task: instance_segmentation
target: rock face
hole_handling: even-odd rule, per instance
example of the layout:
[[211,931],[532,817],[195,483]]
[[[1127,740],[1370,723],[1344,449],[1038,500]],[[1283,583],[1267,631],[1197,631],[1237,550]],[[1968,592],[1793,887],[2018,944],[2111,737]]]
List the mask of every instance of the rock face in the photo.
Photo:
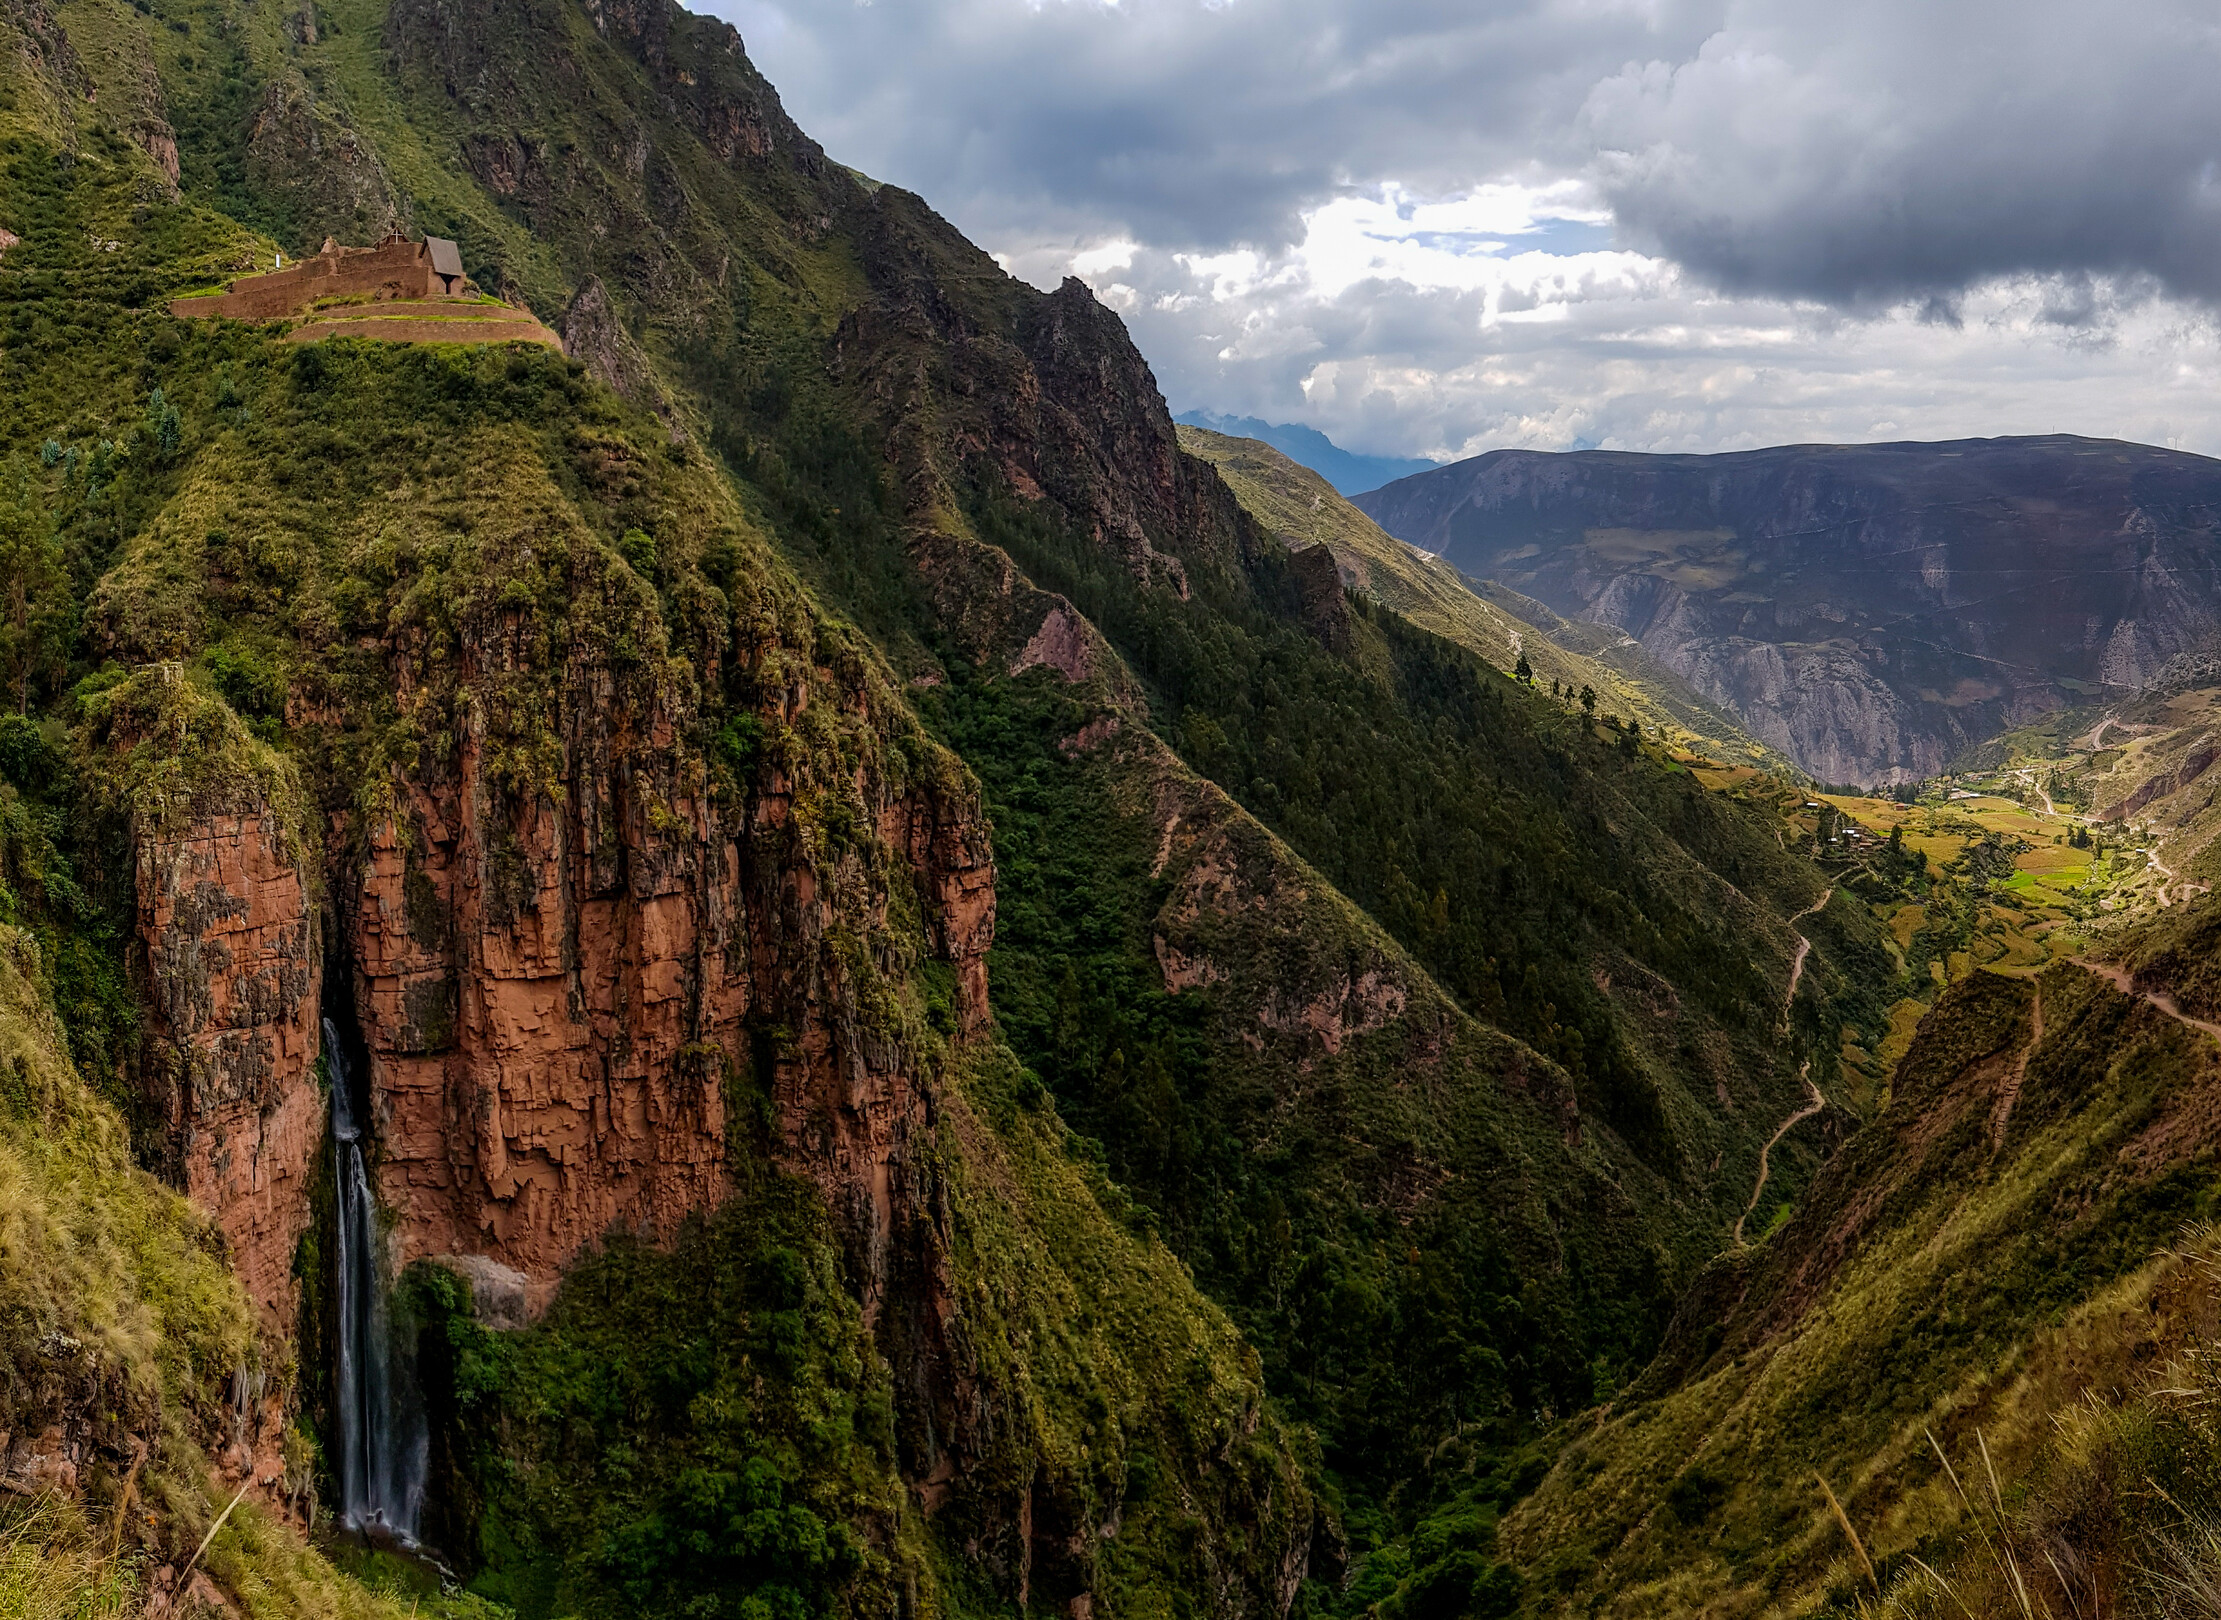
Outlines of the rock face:
[[176,833],[153,832],[137,843],[138,935],[147,966],[149,1041],[141,1086],[167,1122],[171,1168],[189,1197],[216,1218],[231,1243],[235,1266],[268,1328],[289,1328],[298,1293],[292,1269],[296,1245],[310,1218],[308,1175],[325,1127],[325,1107],[314,1069],[320,1045],[321,949],[307,884],[281,817],[265,805],[199,817]]
[[1616,627],[1821,779],[1862,783],[1912,779],[1938,770],[1963,748],[2097,688],[2140,686],[2176,654],[2205,646],[2221,627],[2221,461],[2147,447],[2058,436],[1927,445],[1805,446],[1712,457],[1502,451],[1400,481],[1356,499],[1388,532],[1575,616]]
[[561,323],[562,346],[567,355],[584,363],[592,374],[620,396],[664,420],[675,442],[684,442],[687,436],[678,422],[670,401],[655,377],[651,364],[624,326],[611,301],[606,284],[597,276],[588,278],[566,308]]
[[[993,933],[993,874],[984,822],[968,794],[926,781],[898,787],[861,768],[852,784],[865,815],[856,848],[829,857],[801,821],[823,811],[816,792],[770,767],[743,818],[687,779],[663,696],[637,700],[606,669],[575,655],[560,690],[561,792],[517,797],[493,777],[484,730],[466,733],[453,771],[409,781],[394,811],[372,827],[344,895],[343,918],[379,1113],[381,1199],[398,1214],[408,1256],[479,1256],[524,1273],[537,1306],[578,1251],[621,1226],[663,1238],[730,1194],[728,1143],[771,1131],[775,1156],[818,1185],[844,1227],[872,1306],[886,1281],[889,1249],[925,1097],[916,1047],[869,1013],[894,962],[879,960],[897,887],[912,889],[954,983],[953,1034],[975,1031],[986,1017],[985,955]],[[774,724],[795,727],[826,693],[800,680],[783,695]],[[468,662],[489,670],[501,649],[481,644]]]
[[247,176],[258,192],[290,207],[298,242],[304,246],[330,234],[344,240],[374,241],[409,224],[409,203],[393,184],[378,156],[345,119],[344,113],[319,103],[301,78],[288,76],[271,81],[250,119],[245,156]]

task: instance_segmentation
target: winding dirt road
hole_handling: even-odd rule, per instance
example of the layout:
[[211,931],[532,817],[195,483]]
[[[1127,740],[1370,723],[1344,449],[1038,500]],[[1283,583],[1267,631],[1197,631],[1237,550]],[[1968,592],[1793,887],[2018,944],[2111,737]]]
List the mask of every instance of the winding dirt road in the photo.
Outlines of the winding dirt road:
[[2032,768],[2009,773],[2016,779],[2025,781],[2043,800],[2045,812],[2051,815],[2058,814],[2050,796]]
[[2113,985],[2122,994],[2135,997],[2188,1027],[2221,1041],[2221,1026],[2195,1017],[2184,1012],[2174,1000],[2163,992],[2138,990],[2129,971],[2122,965],[2095,959],[2073,958],[2077,964]]
[[1750,1214],[1755,1211],[1769,1176],[1771,1150],[1791,1128],[1825,1109],[1825,1100],[1809,1076],[1810,1060],[1800,1068],[1799,1079],[1808,1094],[1807,1104],[1784,1120],[1770,1139],[1762,1146],[1757,1179],[1745,1210],[1735,1223],[1733,1239],[1736,1248],[1745,1247],[1744,1226]]
[[[1800,1069],[1798,1077],[1807,1094],[1808,1102],[1787,1117],[1762,1147],[1756,1182],[1745,1210],[1735,1223],[1733,1240],[1736,1247],[1745,1247],[1744,1224],[1758,1204],[1769,1176],[1771,1151],[1791,1128],[1825,1109],[1825,1099],[1809,1077],[1810,1059]],[[1786,1031],[1791,1009],[1811,947],[1809,939],[1799,933],[1789,984],[1783,1001],[1782,1028]],[[1831,884],[1813,904],[1788,919],[1791,925],[1824,909],[1832,898],[1834,888]]]
[[[1797,946],[1793,958],[1792,972],[1783,1005],[1782,1027],[1786,1029],[1790,1012],[1806,961],[1811,951],[1811,942],[1799,932]],[[1793,927],[1795,923],[1824,909],[1832,897],[1834,890],[1831,884],[1814,904],[1789,918],[1788,923]]]
[[2180,902],[2186,904],[2197,895],[2210,892],[2210,885],[2179,879],[2179,875],[2160,859],[2158,847],[2137,847],[2136,852],[2146,856],[2154,870],[2161,874],[2163,881],[2157,886],[2157,898],[2163,910],[2175,903],[2170,897],[2170,889],[2179,885],[2182,891]]

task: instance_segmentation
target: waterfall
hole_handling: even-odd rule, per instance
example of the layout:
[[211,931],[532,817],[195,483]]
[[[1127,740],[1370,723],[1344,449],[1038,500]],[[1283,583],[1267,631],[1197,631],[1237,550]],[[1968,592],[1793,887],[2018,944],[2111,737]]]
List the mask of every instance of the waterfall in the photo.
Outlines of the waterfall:
[[337,1426],[341,1524],[345,1529],[414,1547],[425,1486],[428,1437],[406,1381],[395,1364],[375,1202],[369,1181],[351,1064],[334,1022],[327,1017],[321,1026],[330,1077],[337,1186],[338,1265]]

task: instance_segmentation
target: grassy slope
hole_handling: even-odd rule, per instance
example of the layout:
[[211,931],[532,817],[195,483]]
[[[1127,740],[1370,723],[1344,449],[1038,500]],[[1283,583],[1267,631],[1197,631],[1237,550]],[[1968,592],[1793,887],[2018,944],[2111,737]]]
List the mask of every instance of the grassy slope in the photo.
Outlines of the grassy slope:
[[[1879,1122],[1825,1169],[1799,1212],[1759,1249],[1723,1261],[1682,1303],[1668,1348],[1635,1397],[1585,1419],[1544,1486],[1505,1523],[1501,1546],[1530,1573],[1536,1609],[1653,1615],[1781,1613],[1854,1598],[1861,1576],[1812,1476],[1828,1479],[1888,1582],[1926,1582],[1912,1564],[1978,1559],[1977,1514],[1959,1499],[1926,1437],[1931,1431],[1971,1486],[1980,1476],[1977,1429],[2008,1481],[2040,1468],[2055,1415],[2090,1391],[2111,1392],[2143,1358],[2164,1277],[2146,1266],[2154,1250],[2209,1213],[2213,1192],[2196,1139],[2221,1084],[2211,1041],[2064,963],[2030,982],[1980,973],[1950,989],[1923,1023]],[[2041,992],[2043,1040],[2031,1046],[2033,1005]],[[2176,1347],[2199,1342],[2186,1322]]]
[[1319,475],[1259,441],[1235,438],[1183,424],[1178,429],[1182,448],[1215,466],[1244,506],[1267,531],[1294,547],[1328,543],[1368,593],[1409,621],[1468,649],[1508,674],[1524,652],[1538,686],[1576,693],[1586,686],[1598,694],[1602,711],[1631,718],[1685,746],[1738,762],[1755,759],[1783,769],[1788,763],[1744,733],[1731,717],[1705,701],[1677,677],[1641,659],[1613,661],[1615,648],[1629,639],[1599,627],[1574,625],[1536,603],[1489,584],[1476,585],[1446,564],[1392,538]]

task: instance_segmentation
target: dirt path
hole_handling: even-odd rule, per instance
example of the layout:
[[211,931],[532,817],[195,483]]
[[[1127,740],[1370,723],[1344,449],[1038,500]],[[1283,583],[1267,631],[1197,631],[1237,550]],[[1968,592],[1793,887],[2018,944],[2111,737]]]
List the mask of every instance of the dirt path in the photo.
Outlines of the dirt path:
[[2032,1033],[2026,1046],[2022,1049],[2001,1088],[1991,1121],[1990,1130],[1993,1152],[2002,1147],[2009,1119],[2023,1085],[2031,1056],[2044,1037],[2043,1009],[2040,982],[2032,985],[2035,993],[2032,1008]]
[[2033,769],[2011,772],[2016,779],[2024,780],[2042,798],[2046,814],[2057,815],[2054,803]]
[[[2145,855],[2152,868],[2161,875],[2162,880],[2157,887],[2157,898],[2163,910],[2172,904],[2169,893],[2177,874],[2160,859],[2158,848],[2154,847],[2137,847],[2135,852]],[[2186,892],[2185,901],[2190,897]]]
[[[1801,1066],[1798,1077],[1807,1094],[1808,1102],[1784,1120],[1761,1150],[1757,1180],[1746,1208],[1734,1226],[1734,1245],[1739,1248],[1746,1246],[1743,1234],[1745,1223],[1758,1204],[1769,1176],[1771,1150],[1791,1128],[1825,1108],[1825,1099],[1809,1077],[1810,1059]],[[1786,1032],[1790,1012],[1806,961],[1811,951],[1811,942],[1800,933],[1787,992],[1783,1002],[1782,1027]],[[1824,909],[1832,898],[1834,889],[1831,884],[1813,904],[1788,919],[1791,925]]]
[[2102,749],[2102,737],[2108,728],[2119,723],[2109,714],[2103,718],[2085,735],[2072,741],[2068,746],[2094,752]]
[[[1793,957],[1792,971],[1783,1006],[1782,1023],[1786,1029],[1790,1011],[1812,943],[1799,932],[1797,947]],[[1814,904],[1789,918],[1788,923],[1793,927],[1795,923],[1822,910],[1828,903],[1834,893],[1832,884]]]
[[1744,1226],[1750,1214],[1755,1211],[1769,1176],[1771,1151],[1789,1130],[1806,1119],[1818,1114],[1825,1106],[1825,1100],[1809,1076],[1810,1061],[1800,1068],[1799,1079],[1808,1094],[1808,1103],[1785,1119],[1761,1150],[1757,1180],[1746,1208],[1735,1224],[1733,1239],[1736,1248],[1745,1247]]
[[2184,1012],[2171,997],[2162,992],[2136,990],[2131,973],[2123,965],[2094,959],[2080,957],[2072,959],[2079,965],[2110,983],[2124,995],[2134,996],[2188,1027],[2221,1041],[2221,1026],[2194,1017]]

